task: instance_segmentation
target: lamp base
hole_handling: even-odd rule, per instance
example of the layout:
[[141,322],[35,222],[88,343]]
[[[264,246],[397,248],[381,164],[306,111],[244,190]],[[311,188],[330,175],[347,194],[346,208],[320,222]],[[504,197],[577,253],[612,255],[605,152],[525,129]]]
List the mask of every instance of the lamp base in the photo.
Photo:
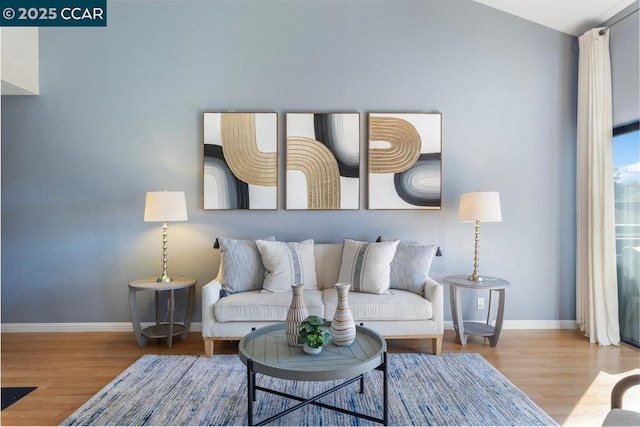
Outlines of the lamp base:
[[168,283],[173,281],[173,278],[171,277],[164,276],[162,277],[158,277],[156,280],[156,282],[161,283]]
[[473,274],[467,277],[467,280],[471,281],[475,281],[480,282],[485,280],[484,277],[481,276],[475,272]]

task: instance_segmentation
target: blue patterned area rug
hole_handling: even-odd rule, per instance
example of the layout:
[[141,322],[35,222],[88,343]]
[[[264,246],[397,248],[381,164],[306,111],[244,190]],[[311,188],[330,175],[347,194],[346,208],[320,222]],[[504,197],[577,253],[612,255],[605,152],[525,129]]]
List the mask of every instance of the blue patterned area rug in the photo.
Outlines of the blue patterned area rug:
[[[144,355],[64,421],[63,425],[247,425],[246,369],[237,356],[221,355],[208,358],[201,356],[166,356]],[[389,358],[389,422],[393,425],[510,425],[558,425],[522,392],[478,354],[443,354],[439,356],[424,354],[391,354]],[[365,375],[366,393],[360,395],[358,382],[323,398],[319,401],[382,418],[382,372],[374,371]],[[333,411],[309,405],[276,421],[277,425],[369,425],[372,423]],[[257,385],[307,397],[315,396],[338,382],[299,382],[280,380],[257,374]],[[254,421],[261,421],[297,403],[287,399],[258,391],[254,409]]]

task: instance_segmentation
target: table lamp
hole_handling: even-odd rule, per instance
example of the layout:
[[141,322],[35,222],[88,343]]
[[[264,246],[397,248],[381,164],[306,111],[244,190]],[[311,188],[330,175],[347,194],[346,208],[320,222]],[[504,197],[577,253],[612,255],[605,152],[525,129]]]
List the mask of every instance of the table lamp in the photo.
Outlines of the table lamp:
[[459,208],[459,220],[463,222],[475,222],[474,268],[473,273],[467,279],[471,281],[483,281],[484,279],[478,272],[479,248],[479,238],[480,222],[501,222],[502,218],[501,215],[500,198],[498,192],[484,192],[478,191],[461,194]]
[[166,283],[173,280],[167,273],[167,222],[172,221],[185,221],[188,219],[184,192],[176,191],[158,191],[156,192],[147,192],[145,204],[144,219],[145,222],[163,222],[162,229],[163,241],[163,271],[161,276],[157,278],[157,282]]

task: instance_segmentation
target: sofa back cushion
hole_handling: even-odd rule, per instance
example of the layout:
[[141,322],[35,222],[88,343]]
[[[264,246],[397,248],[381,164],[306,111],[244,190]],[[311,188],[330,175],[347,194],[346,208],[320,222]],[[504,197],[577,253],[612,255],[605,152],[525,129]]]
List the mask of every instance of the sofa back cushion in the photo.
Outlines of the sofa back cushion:
[[338,282],[338,278],[341,262],[343,244],[315,244],[315,254],[318,289],[330,289]]

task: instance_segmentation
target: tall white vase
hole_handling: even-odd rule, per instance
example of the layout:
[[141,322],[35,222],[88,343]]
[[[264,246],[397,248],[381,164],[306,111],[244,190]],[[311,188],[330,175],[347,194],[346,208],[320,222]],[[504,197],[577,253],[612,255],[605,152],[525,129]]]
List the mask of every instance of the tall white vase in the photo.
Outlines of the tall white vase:
[[292,301],[286,317],[286,335],[289,346],[296,347],[302,347],[302,345],[298,344],[299,330],[302,321],[306,319],[309,316],[308,311],[305,305],[303,296],[304,284],[294,284],[292,287]]
[[336,283],[335,286],[338,296],[338,301],[337,308],[332,321],[331,326],[332,341],[337,346],[348,346],[352,344],[355,339],[356,333],[356,329],[354,320],[348,304],[348,293],[351,285],[348,283]]

